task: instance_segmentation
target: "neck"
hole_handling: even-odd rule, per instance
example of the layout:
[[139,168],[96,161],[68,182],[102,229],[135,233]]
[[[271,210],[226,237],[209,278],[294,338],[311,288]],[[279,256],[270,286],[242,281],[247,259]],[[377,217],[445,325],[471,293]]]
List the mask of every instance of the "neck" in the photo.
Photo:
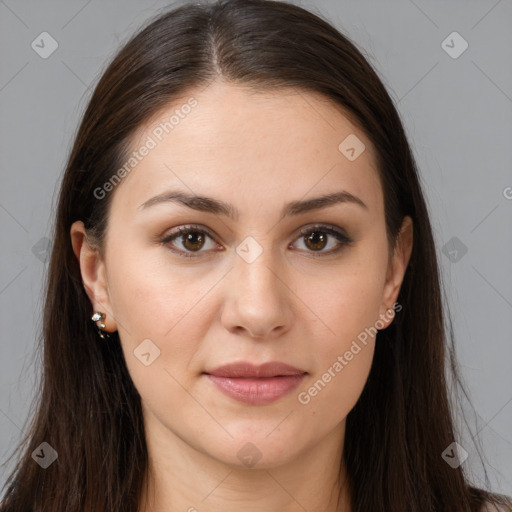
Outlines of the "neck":
[[248,512],[262,511],[277,512],[350,512],[350,491],[341,449],[345,423],[343,422],[317,445],[282,464],[258,469],[251,469],[224,463],[192,447],[168,430],[162,435],[151,428],[146,432],[149,461],[149,466],[139,512],[198,512],[209,511],[238,512],[242,509]]

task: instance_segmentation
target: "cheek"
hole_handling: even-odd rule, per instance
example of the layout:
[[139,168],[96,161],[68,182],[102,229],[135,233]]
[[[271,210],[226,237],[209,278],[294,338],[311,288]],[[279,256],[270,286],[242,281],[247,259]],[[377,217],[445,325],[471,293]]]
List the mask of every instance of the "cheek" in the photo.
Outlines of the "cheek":
[[205,324],[198,321],[200,315],[207,314],[198,298],[208,290],[205,282],[192,284],[177,273],[163,277],[162,271],[148,264],[133,266],[130,260],[122,260],[111,275],[112,306],[115,312],[122,347],[129,373],[137,390],[148,407],[158,411],[180,407],[187,397],[182,386],[188,387],[189,371],[190,366],[198,349],[199,340],[204,339],[205,335],[202,330]]
[[385,277],[385,265],[384,256],[373,256],[361,253],[355,254],[348,261],[329,274],[329,279],[320,280],[321,286],[315,288],[311,283],[305,290],[304,301],[319,318],[319,324],[324,326],[324,342],[322,345],[330,357],[334,351],[343,350],[347,344],[361,333],[374,326],[379,318],[380,307],[382,302]]
[[315,307],[322,313],[323,317],[316,332],[314,345],[310,346],[309,351],[315,362],[313,372],[298,392],[297,401],[304,410],[308,428],[313,429],[320,423],[327,431],[334,426],[352,410],[360,396],[366,383],[373,360],[381,291],[377,273],[367,273],[364,279],[357,275],[340,281],[324,295],[315,297]]
[[[112,309],[114,313],[127,365],[137,388],[144,394],[145,389],[149,394],[158,389],[175,386],[174,376],[179,382],[184,382],[190,362],[197,352],[199,341],[205,338],[206,320],[208,301],[204,300],[213,284],[212,278],[194,279],[182,272],[176,271],[169,272],[169,267],[147,257],[137,257],[136,249],[130,249],[122,256],[114,258],[110,261],[109,288]],[[144,364],[151,361],[150,366]],[[142,356],[149,352],[149,356]]]
[[378,322],[385,276],[386,252],[386,250],[354,254],[346,265],[340,265],[339,271],[333,272],[329,281],[325,281],[322,290],[311,288],[306,301],[320,318],[318,326],[312,336],[316,341],[310,349],[315,361],[315,372],[301,389],[304,393],[298,403],[311,405],[316,415],[327,415],[324,420],[329,422],[328,411],[338,418],[345,416],[355,404],[364,387],[372,364],[377,330],[380,326]]
[[349,414],[359,399],[366,383],[371,368],[374,352],[374,343],[370,342],[364,344],[356,340],[348,345],[347,350],[336,353],[318,374],[312,375],[299,391],[297,397],[298,407],[302,408],[303,426],[312,432],[319,427],[327,432],[333,428]]
[[337,381],[343,394],[349,394],[361,389],[366,379],[373,356],[375,338],[378,326],[377,324],[381,295],[379,287],[371,282],[366,283],[356,277],[351,281],[346,281],[339,285],[335,293],[330,296],[319,297],[315,305],[325,318],[324,323],[328,326],[328,330],[323,329],[324,336],[316,336],[315,351],[318,363],[316,368],[319,374],[330,373],[325,375],[325,382]]
[[172,330],[177,330],[181,321],[190,313],[195,314],[194,309],[212,285],[209,276],[199,277],[183,271],[176,265],[172,265],[166,257],[165,251],[158,248],[146,249],[134,246],[123,251],[123,255],[113,258],[110,263],[109,284],[112,309],[120,325],[120,331],[127,337],[152,336],[159,339],[172,335]]

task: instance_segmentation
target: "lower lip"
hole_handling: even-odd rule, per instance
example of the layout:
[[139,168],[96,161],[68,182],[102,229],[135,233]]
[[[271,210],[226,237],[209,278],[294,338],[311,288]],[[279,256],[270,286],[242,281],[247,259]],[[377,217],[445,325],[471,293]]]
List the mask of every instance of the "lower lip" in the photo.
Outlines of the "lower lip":
[[258,405],[267,404],[275,401],[290,392],[299,385],[306,374],[301,374],[263,378],[237,378],[223,377],[205,374],[224,394],[242,402],[254,405]]

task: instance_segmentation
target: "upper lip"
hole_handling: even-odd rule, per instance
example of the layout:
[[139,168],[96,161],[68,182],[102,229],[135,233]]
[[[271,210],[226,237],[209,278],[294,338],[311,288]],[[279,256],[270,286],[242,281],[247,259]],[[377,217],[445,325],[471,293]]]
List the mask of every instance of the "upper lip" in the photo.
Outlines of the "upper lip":
[[205,373],[216,376],[225,377],[271,377],[280,376],[299,375],[307,372],[281,362],[268,362],[258,366],[248,362],[236,362],[234,363],[227,364]]

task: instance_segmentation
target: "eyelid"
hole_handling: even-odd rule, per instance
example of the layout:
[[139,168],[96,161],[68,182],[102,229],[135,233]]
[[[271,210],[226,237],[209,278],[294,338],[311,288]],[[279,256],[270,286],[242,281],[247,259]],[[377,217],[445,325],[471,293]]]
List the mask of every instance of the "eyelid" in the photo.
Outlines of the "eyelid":
[[309,225],[300,229],[299,232],[300,235],[304,235],[309,233],[315,230],[322,230],[326,232],[334,235],[338,235],[344,238],[347,243],[351,240],[347,233],[343,229],[336,226],[336,225],[325,223],[319,223],[317,224]]

